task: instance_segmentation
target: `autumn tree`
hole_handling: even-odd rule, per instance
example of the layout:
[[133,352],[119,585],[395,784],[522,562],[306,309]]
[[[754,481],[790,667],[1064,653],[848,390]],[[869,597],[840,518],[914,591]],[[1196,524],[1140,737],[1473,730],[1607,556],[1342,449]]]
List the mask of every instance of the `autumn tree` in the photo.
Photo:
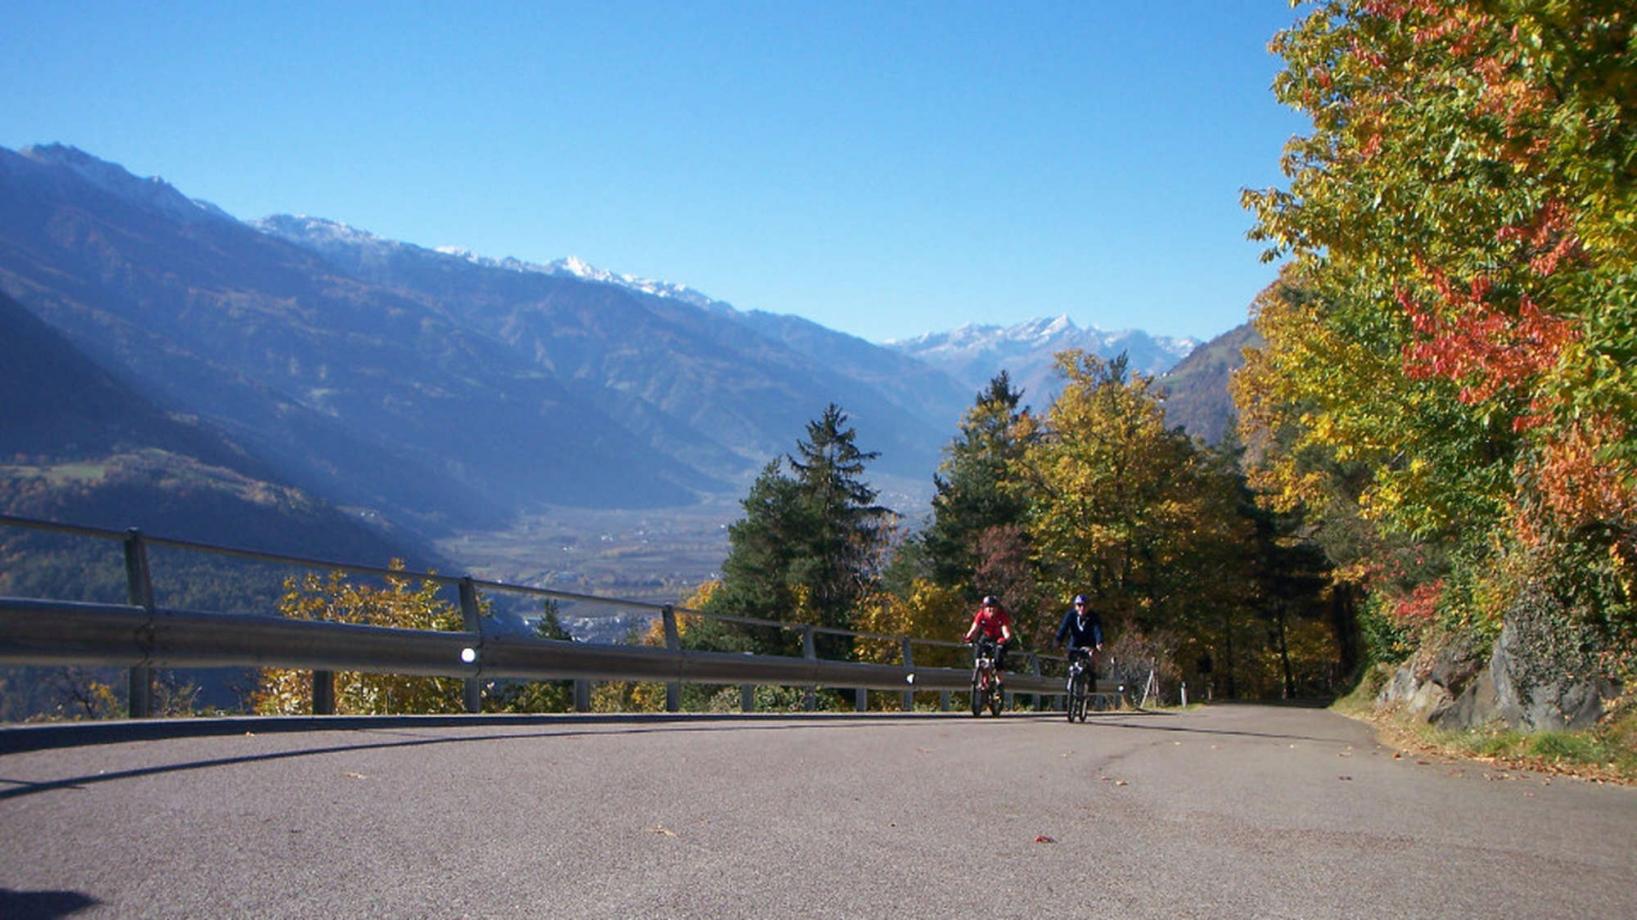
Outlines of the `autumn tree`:
[[[459,631],[465,627],[461,609],[440,596],[440,583],[428,577],[417,584],[406,575],[387,576],[385,588],[355,583],[338,569],[326,575],[311,573],[288,579],[278,609],[286,618],[357,624],[404,629]],[[455,677],[424,677],[356,672],[335,673],[335,713],[341,714],[455,713],[464,711],[463,680]],[[260,714],[304,714],[312,711],[310,672],[281,668],[264,668],[252,704]],[[390,566],[395,572],[404,570],[403,560],[392,559]]]
[[[962,634],[969,625],[972,612],[968,600],[959,588],[941,586],[927,579],[915,579],[903,595],[880,590],[869,596],[861,606],[855,626],[860,631],[892,636],[924,637],[953,639]],[[902,648],[898,641],[861,640],[857,655],[863,660],[897,664],[902,661]],[[960,650],[926,647],[916,651],[918,666],[960,666],[969,662]]]
[[1045,586],[1059,600],[1077,592],[1089,593],[1108,619],[1147,631],[1189,615],[1193,609],[1185,600],[1204,588],[1192,566],[1211,541],[1230,546],[1238,537],[1230,488],[1181,429],[1168,429],[1152,377],[1130,372],[1123,356],[1107,361],[1075,349],[1058,355],[1058,367],[1067,383],[1046,414],[1043,435],[1025,451],[1019,477],[1032,492],[1028,529]]
[[1631,669],[1633,566],[1637,544],[1637,189],[1637,53],[1630,5],[1606,0],[1330,0],[1273,41],[1286,66],[1274,85],[1278,98],[1313,117],[1313,132],[1286,147],[1287,188],[1246,194],[1271,254],[1292,257],[1282,285],[1263,302],[1258,323],[1269,347],[1246,371],[1241,410],[1277,447],[1260,475],[1276,502],[1298,502],[1326,523],[1342,524],[1353,511],[1336,503],[1355,492],[1358,532],[1395,551],[1360,555],[1379,571],[1360,571],[1402,624],[1419,621],[1492,634],[1527,585],[1546,580],[1587,633]]

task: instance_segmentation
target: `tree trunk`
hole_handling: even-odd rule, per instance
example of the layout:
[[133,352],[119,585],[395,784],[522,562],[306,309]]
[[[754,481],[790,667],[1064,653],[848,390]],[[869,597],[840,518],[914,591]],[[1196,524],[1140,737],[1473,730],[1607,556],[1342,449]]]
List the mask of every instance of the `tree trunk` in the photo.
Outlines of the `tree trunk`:
[[1275,606],[1279,648],[1284,680],[1284,686],[1283,699],[1292,699],[1295,695],[1295,686],[1291,668],[1287,642],[1285,608],[1284,604],[1280,603]]

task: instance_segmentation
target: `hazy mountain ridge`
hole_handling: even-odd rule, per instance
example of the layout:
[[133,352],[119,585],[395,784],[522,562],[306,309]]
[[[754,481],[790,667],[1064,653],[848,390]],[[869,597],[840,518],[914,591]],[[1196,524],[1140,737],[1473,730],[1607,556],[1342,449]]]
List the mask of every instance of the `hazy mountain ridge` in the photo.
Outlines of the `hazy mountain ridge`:
[[1263,340],[1248,321],[1197,347],[1183,361],[1159,378],[1158,383],[1165,395],[1165,411],[1168,424],[1182,426],[1190,433],[1214,444],[1232,432],[1237,419],[1237,411],[1229,391],[1229,380],[1233,372],[1244,365],[1243,349],[1260,347]]
[[912,398],[856,376],[868,361],[836,361],[814,353],[825,343],[904,360],[876,346],[811,325],[799,349],[718,300],[708,306],[568,274],[524,271],[381,239],[343,226],[307,218],[301,243],[239,222],[190,204],[206,220],[176,218],[182,195],[158,180],[138,180],[108,163],[88,182],[84,155],[64,147],[0,152],[0,286],[158,401],[207,418],[307,489],[427,524],[499,522],[521,507],[541,503],[629,506],[690,503],[699,492],[727,493],[792,441],[829,400],[844,405],[886,471],[924,477],[959,410],[958,386],[912,364],[886,376],[900,380],[910,370],[944,389],[945,418],[927,417],[923,385]]
[[[271,466],[198,419],[176,416],[133,390],[12,299],[0,294],[0,493],[0,508],[9,513],[119,529],[135,525],[169,536],[286,551],[298,548],[315,555],[383,561],[397,554],[426,564],[437,558],[404,534],[391,538],[278,479]],[[0,533],[0,546],[18,539],[18,532]]]
[[859,428],[861,439],[881,452],[884,469],[906,475],[930,468],[945,425],[952,426],[962,407],[961,389],[953,380],[881,347],[794,317],[743,311],[695,291],[691,297],[652,294],[632,286],[572,272],[521,269],[499,262],[386,240],[320,219],[274,216],[256,225],[322,255],[338,269],[361,278],[426,295],[473,328],[502,340],[546,372],[566,381],[577,395],[619,419],[654,446],[712,468],[746,474],[789,446],[793,436],[828,400],[842,404]]
[[250,226],[342,262],[384,264],[398,256],[427,259],[438,257],[452,259],[482,268],[608,284],[649,295],[674,299],[696,306],[720,312],[738,313],[732,305],[685,285],[602,270],[572,255],[542,265],[512,257],[493,258],[456,246],[423,247],[412,243],[388,239],[342,222],[308,215],[277,214],[249,221]]
[[[434,301],[346,276],[312,253],[232,220],[178,222],[167,210],[111,193],[52,162],[0,150],[0,284],[109,367],[119,368],[162,401],[210,418],[307,487],[400,516],[499,520],[521,500],[683,502],[705,477],[665,457],[633,457],[630,434],[491,338],[471,331]],[[482,465],[475,468],[461,438],[486,438]],[[540,475],[546,457],[554,475]]]
[[1042,407],[1057,387],[1049,378],[1052,353],[1068,346],[1131,354],[1139,370],[1157,365],[1188,341],[1078,329],[1065,316],[1009,328],[969,326],[883,347],[794,316],[743,310],[688,287],[601,271],[572,258],[545,265],[392,241],[333,220],[280,215],[245,224],[154,179],[143,180],[70,147],[0,150],[0,286],[158,404],[202,418],[298,488],[425,528],[491,527],[540,504],[635,507],[690,504],[702,494],[734,495],[764,462],[786,451],[827,401],[842,404],[859,431],[859,445],[882,454],[871,470],[902,482],[927,482],[971,397],[1004,366]]

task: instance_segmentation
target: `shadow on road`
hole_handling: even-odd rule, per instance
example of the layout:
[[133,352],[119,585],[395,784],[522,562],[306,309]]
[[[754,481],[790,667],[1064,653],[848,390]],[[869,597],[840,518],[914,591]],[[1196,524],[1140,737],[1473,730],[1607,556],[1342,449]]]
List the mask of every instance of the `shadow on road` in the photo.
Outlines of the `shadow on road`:
[[66,917],[85,909],[100,904],[99,900],[79,892],[67,891],[18,891],[0,888],[0,916],[12,920],[51,920],[55,918]]
[[[44,782],[25,781],[0,776],[0,784],[13,787],[0,790],[0,801],[63,789],[83,789],[91,785],[160,774],[337,753],[437,745],[594,736],[638,735],[665,732],[786,731],[821,729],[855,729],[949,717],[950,721],[973,721],[939,713],[882,715],[824,714],[691,716],[555,717],[550,724],[605,725],[611,722],[629,723],[626,728],[582,729],[436,737],[413,736],[411,729],[456,726],[471,727],[475,722],[419,717],[373,717],[342,720],[361,724],[354,726],[323,724],[323,728],[352,728],[380,734],[410,735],[404,740],[358,743],[168,764],[91,774]],[[1061,717],[1054,713],[1017,713],[1001,719],[983,719],[983,724],[1002,724]],[[540,716],[523,723],[512,721],[504,724],[539,724]],[[247,734],[242,723],[234,734]],[[475,724],[495,724],[491,719]],[[225,734],[219,731],[198,734]],[[706,719],[712,724],[696,724]],[[758,721],[765,724],[743,724]]]
[[[765,722],[771,720],[817,724],[844,721],[872,723],[961,717],[961,712],[919,712],[675,713],[540,713],[518,714],[320,716],[244,716],[107,721],[0,726],[0,756],[37,750],[181,738],[332,731],[374,730],[397,728],[551,725],[676,724]],[[1009,711],[1006,719],[1061,717],[1061,712]]]
[[[1096,713],[1091,715],[1096,725],[1145,731],[1152,731],[1219,736],[1234,736],[1280,740],[1296,740],[1325,743],[1330,743],[1347,740],[1333,737],[1328,738],[1297,734],[1208,728],[1178,724],[1144,724],[1110,721],[1112,719],[1130,717],[1126,712],[1118,714],[1104,714],[1100,719]],[[1153,712],[1145,715],[1159,715]]]

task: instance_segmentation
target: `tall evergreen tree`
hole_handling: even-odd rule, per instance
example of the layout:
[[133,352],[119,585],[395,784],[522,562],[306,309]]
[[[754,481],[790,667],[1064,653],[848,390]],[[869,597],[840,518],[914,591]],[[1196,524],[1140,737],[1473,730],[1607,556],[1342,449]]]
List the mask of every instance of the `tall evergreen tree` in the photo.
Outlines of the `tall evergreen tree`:
[[796,559],[792,572],[796,581],[808,589],[810,603],[821,625],[843,627],[850,625],[853,608],[877,574],[890,511],[876,504],[877,493],[861,480],[866,463],[880,454],[862,451],[855,444],[856,431],[847,426],[847,415],[834,403],[828,405],[820,418],[807,424],[807,439],[798,441],[796,454],[786,458],[795,473],[797,488],[811,525],[805,552]]
[[980,561],[980,542],[984,533],[994,528],[1015,527],[1023,522],[1028,497],[1004,486],[1009,468],[1021,458],[1032,436],[1033,422],[1027,407],[1019,408],[1023,391],[1013,389],[1008,374],[1003,369],[979,394],[961,423],[959,435],[949,444],[939,473],[934,476],[933,521],[923,538],[933,580],[942,586],[962,586],[968,593],[989,592],[972,583]]
[[[854,608],[876,579],[892,512],[876,504],[876,492],[861,480],[867,463],[879,454],[860,450],[842,409],[831,403],[819,418],[807,424],[805,439],[798,439],[795,453],[773,461],[763,469],[743,503],[746,517],[729,528],[729,555],[724,563],[722,584],[706,604],[711,612],[841,628],[852,626]],[[791,652],[794,636],[773,638],[757,633],[753,645],[761,651]],[[848,647],[828,640],[821,651],[828,656],[844,655]]]

